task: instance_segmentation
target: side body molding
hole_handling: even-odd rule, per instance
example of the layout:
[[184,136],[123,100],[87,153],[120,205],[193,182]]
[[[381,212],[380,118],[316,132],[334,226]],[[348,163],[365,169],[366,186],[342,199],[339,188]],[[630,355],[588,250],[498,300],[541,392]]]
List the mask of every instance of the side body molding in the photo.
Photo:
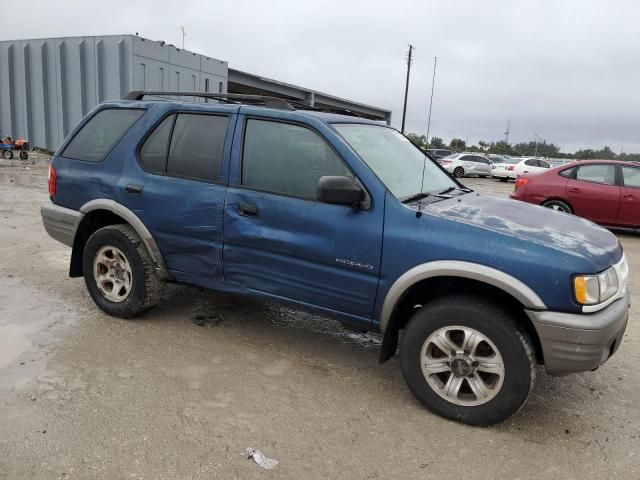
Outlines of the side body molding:
[[164,279],[168,279],[169,277],[160,249],[149,231],[141,220],[130,210],[121,204],[109,199],[96,199],[88,202],[79,209],[84,215],[95,210],[105,210],[110,211],[126,220],[141,238],[149,253],[159,275]]
[[389,290],[384,301],[380,317],[380,331],[384,333],[393,312],[397,303],[407,289],[419,281],[434,277],[444,276],[465,278],[480,281],[496,287],[508,293],[522,303],[526,308],[543,310],[547,307],[537,294],[527,285],[508,274],[496,269],[482,265],[469,262],[448,260],[430,262],[415,266],[399,277],[393,284]]

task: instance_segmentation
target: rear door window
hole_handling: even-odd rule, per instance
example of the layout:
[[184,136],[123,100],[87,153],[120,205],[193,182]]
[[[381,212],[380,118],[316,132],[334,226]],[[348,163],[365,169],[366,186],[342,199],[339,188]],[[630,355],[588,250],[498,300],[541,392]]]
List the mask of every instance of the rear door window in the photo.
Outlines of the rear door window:
[[598,165],[585,165],[578,168],[576,175],[576,180],[609,185],[615,185],[615,166],[607,164],[600,164]]
[[93,162],[99,162],[105,159],[118,142],[144,112],[140,109],[129,109],[111,108],[99,111],[86,123],[70,142],[65,149],[62,156],[69,158]]
[[640,168],[628,167],[622,167],[623,179],[625,187],[640,188]]
[[175,115],[170,115],[161,122],[147,139],[140,150],[140,159],[146,172],[159,174],[163,174],[166,166],[167,154],[173,123],[175,119]]
[[220,182],[220,173],[223,157],[224,146],[229,120],[229,116],[183,113],[179,113],[176,118],[168,154],[166,171],[166,175],[211,182]]

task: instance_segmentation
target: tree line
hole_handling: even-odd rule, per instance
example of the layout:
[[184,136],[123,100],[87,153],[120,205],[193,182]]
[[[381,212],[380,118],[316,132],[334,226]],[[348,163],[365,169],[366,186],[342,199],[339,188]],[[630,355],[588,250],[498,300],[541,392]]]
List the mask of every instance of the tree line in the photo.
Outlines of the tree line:
[[422,149],[432,148],[437,149],[449,149],[459,152],[465,151],[517,156],[534,156],[554,158],[583,159],[615,159],[631,161],[640,161],[640,154],[629,153],[622,153],[617,156],[610,147],[606,146],[599,150],[587,149],[582,149],[572,153],[560,153],[560,147],[552,143],[544,141],[538,142],[533,141],[511,144],[504,141],[493,142],[479,141],[477,145],[467,145],[463,139],[453,138],[448,145],[441,138],[433,136],[428,143],[426,136],[410,133],[406,136],[417,146]]

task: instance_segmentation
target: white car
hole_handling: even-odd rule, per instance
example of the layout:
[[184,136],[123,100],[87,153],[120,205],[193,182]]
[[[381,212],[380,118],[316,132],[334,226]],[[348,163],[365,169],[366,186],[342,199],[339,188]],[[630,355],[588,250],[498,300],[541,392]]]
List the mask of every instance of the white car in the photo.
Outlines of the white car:
[[449,173],[452,173],[454,177],[459,178],[464,176],[475,175],[482,177],[486,177],[490,176],[492,171],[491,169],[492,163],[489,159],[482,155],[474,153],[456,153],[443,158],[437,159],[441,166],[446,169]]
[[502,181],[506,181],[510,179],[516,179],[519,174],[529,173],[534,174],[543,172],[551,168],[551,163],[533,157],[512,157],[505,159],[505,163],[497,163],[493,164],[491,174],[492,178],[498,178]]

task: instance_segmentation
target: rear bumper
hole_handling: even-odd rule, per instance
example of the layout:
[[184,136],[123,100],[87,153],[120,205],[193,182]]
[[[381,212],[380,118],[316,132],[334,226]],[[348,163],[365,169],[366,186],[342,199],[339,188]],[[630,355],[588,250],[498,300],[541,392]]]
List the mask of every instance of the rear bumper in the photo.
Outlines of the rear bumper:
[[44,227],[47,232],[51,237],[68,246],[72,247],[74,241],[77,228],[84,215],[80,212],[56,205],[51,202],[41,206],[41,214]]
[[565,375],[571,373],[593,370],[603,364],[616,352],[619,347],[626,328],[629,312],[629,291],[626,295],[599,312],[588,314],[572,314],[548,311],[526,311],[533,323],[540,339],[547,373],[554,375]]
[[503,171],[491,171],[491,176],[495,178],[504,178],[515,179],[515,175],[513,172]]

